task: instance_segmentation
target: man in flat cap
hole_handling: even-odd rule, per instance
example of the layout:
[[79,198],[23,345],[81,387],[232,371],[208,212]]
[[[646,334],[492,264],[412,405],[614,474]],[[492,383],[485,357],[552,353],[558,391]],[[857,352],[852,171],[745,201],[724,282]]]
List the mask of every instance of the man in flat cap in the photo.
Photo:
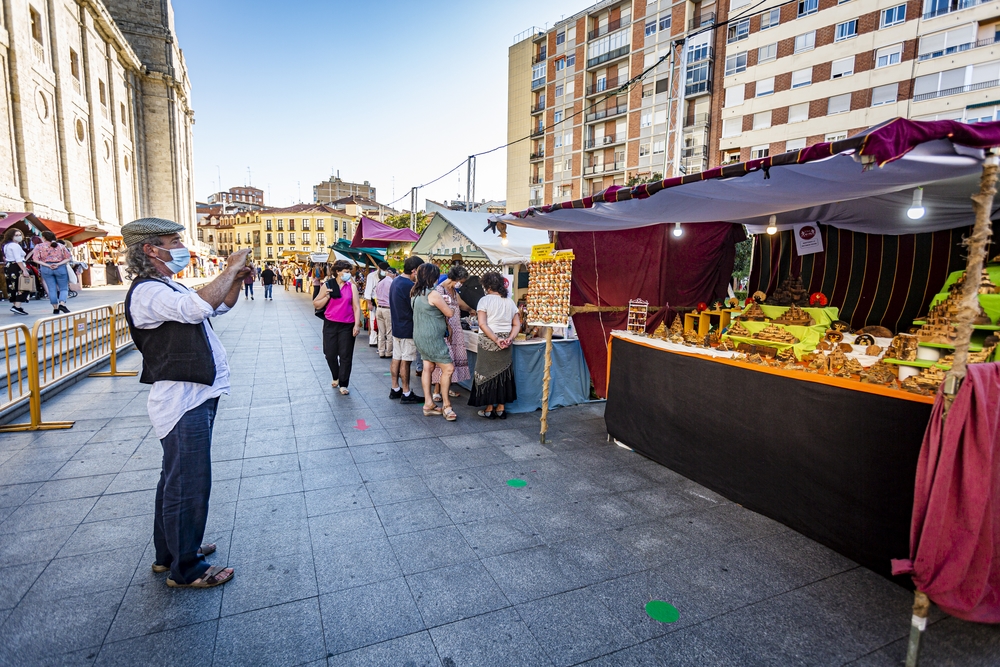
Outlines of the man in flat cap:
[[235,575],[232,568],[210,567],[204,558],[215,550],[215,544],[202,544],[207,520],[211,482],[211,436],[220,395],[229,393],[230,385],[227,355],[208,318],[227,312],[237,303],[244,276],[251,270],[245,267],[249,248],[230,254],[224,272],[196,292],[170,278],[190,265],[190,254],[181,237],[183,225],[157,218],[142,218],[121,227],[126,250],[126,272],[132,283],[125,300],[125,315],[134,343],[144,359],[140,382],[153,385],[148,396],[148,413],[163,450],[162,468],[155,499],[154,530],[155,561],[152,566],[154,573],[168,572],[168,587],[208,588],[226,583]]

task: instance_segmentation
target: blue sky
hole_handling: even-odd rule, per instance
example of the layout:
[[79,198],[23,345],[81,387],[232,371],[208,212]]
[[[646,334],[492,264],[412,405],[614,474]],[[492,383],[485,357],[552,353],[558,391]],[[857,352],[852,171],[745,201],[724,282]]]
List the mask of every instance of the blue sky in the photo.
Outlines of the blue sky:
[[[508,0],[502,3],[443,0],[427,2],[343,2],[235,0],[173,0],[178,38],[185,55],[193,90],[196,195],[200,201],[218,189],[219,171],[223,188],[245,184],[249,166],[253,185],[264,189],[267,203],[282,206],[312,199],[312,187],[338,169],[343,180],[372,181],[383,204],[407,194],[410,187],[433,179],[474,153],[506,143],[507,53],[515,35],[534,25],[545,27],[592,4],[569,0]],[[476,199],[505,198],[506,150],[478,159]],[[421,192],[420,199],[450,199],[465,193],[465,168]],[[396,207],[410,205],[408,197]]]

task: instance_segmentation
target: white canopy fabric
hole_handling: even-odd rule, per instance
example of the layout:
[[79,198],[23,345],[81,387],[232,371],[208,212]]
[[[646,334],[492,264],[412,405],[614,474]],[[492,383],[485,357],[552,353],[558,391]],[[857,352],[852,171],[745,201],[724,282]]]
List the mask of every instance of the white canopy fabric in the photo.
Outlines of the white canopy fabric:
[[502,245],[501,238],[490,231],[484,231],[493,216],[489,213],[465,212],[446,210],[440,210],[436,212],[483,251],[491,263],[503,265],[525,263],[529,260],[532,246],[549,243],[549,238],[544,226],[538,229],[519,228],[507,227],[507,245]]
[[[517,226],[558,231],[600,231],[633,228],[666,223],[692,223],[722,221],[746,224],[751,233],[764,233],[770,215],[776,214],[779,231],[798,223],[817,222],[860,232],[895,235],[930,232],[972,225],[974,216],[970,196],[978,192],[984,150],[964,147],[939,139],[921,144],[898,160],[865,171],[852,150],[825,159],[799,164],[772,166],[766,179],[763,169],[741,177],[713,179],[666,188],[647,198],[608,203],[596,203],[590,208],[563,209],[545,213],[534,211],[526,217],[503,216],[509,234]],[[923,204],[927,213],[917,221],[906,217],[916,187],[923,187]]]

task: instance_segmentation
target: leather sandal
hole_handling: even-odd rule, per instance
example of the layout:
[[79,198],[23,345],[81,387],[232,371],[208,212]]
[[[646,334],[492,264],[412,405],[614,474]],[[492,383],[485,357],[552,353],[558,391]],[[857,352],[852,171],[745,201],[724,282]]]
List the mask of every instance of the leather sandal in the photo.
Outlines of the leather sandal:
[[233,578],[235,573],[234,571],[227,572],[227,568],[216,566],[212,566],[201,577],[191,584],[178,584],[168,576],[167,581],[168,587],[179,588],[209,588],[224,584]]
[[[208,544],[203,544],[198,550],[198,555],[207,556],[215,552],[217,547],[216,543],[212,543]],[[163,565],[154,562],[152,565],[152,572],[158,574],[167,572],[171,569],[169,565]]]
[[430,410],[426,407],[423,408],[423,413],[425,417],[434,416],[438,416],[442,415],[442,411],[440,407],[436,406]]
[[448,421],[457,421],[457,415],[451,406],[443,409],[443,414],[444,418]]

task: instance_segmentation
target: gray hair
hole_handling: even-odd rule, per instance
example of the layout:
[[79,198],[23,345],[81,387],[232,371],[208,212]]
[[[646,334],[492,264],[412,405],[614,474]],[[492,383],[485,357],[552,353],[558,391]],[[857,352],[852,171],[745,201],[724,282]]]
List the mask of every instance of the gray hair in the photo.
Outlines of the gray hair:
[[144,252],[144,246],[148,244],[156,246],[162,246],[163,242],[161,236],[150,236],[137,243],[128,247],[126,251],[126,275],[128,279],[133,281],[140,278],[161,278],[162,274],[150,258]]

